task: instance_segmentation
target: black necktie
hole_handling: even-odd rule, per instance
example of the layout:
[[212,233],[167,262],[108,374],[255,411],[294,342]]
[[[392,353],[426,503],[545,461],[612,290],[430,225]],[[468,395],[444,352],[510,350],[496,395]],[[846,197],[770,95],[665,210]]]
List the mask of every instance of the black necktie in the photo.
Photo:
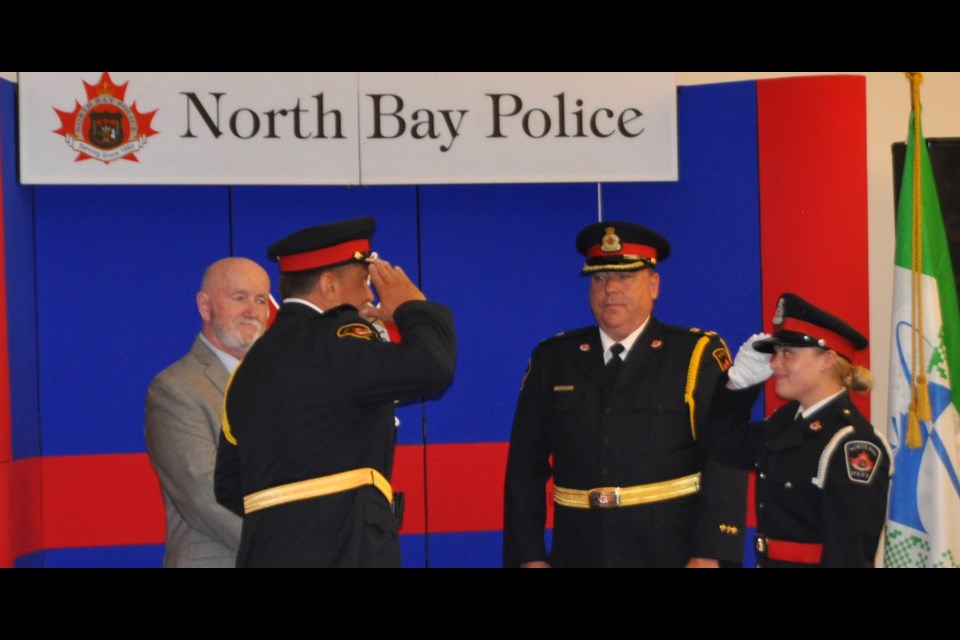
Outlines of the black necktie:
[[615,343],[610,347],[611,357],[605,367],[608,387],[612,388],[616,380],[618,374],[622,366],[623,361],[619,355],[626,349],[621,343]]

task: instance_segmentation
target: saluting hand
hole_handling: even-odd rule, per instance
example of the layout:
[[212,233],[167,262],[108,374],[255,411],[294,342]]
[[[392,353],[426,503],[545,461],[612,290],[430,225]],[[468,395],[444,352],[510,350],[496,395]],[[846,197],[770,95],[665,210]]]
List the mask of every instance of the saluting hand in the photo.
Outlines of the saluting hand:
[[735,389],[742,389],[762,383],[768,379],[773,373],[770,366],[771,354],[757,351],[753,346],[753,342],[770,338],[770,334],[764,333],[758,333],[749,337],[743,344],[735,355],[733,365],[728,371],[728,388]]
[[371,279],[371,283],[378,295],[380,302],[379,307],[368,306],[360,312],[362,316],[369,319],[374,318],[387,322],[393,322],[393,315],[396,309],[405,302],[416,300],[426,300],[424,295],[399,266],[392,266],[389,262],[378,259],[369,265],[369,272]]

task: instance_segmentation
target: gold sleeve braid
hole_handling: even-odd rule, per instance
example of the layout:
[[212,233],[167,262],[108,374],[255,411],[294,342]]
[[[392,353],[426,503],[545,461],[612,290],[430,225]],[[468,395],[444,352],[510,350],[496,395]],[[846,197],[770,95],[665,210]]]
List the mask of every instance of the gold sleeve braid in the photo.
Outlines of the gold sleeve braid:
[[690,422],[692,435],[695,441],[697,436],[696,429],[696,417],[695,394],[700,366],[703,354],[710,342],[712,336],[708,335],[704,335],[699,338],[696,344],[691,356],[688,369],[684,397],[685,401],[688,406],[690,414]]

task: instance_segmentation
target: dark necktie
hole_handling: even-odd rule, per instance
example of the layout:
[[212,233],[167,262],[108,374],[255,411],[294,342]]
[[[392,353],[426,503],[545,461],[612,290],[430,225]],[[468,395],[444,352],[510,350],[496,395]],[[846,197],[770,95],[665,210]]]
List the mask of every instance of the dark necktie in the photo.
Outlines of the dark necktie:
[[618,374],[622,366],[623,362],[620,355],[626,349],[621,343],[615,343],[610,348],[612,356],[605,366],[607,385],[612,388],[616,380]]

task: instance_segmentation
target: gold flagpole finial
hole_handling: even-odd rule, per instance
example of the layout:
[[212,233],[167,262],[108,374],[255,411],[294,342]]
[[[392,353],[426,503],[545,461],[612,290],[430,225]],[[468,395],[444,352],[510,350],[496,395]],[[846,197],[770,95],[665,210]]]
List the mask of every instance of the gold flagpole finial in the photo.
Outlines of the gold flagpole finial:
[[917,113],[919,113],[920,107],[920,97],[919,88],[923,81],[923,74],[920,72],[905,72],[906,77],[910,83],[911,87],[911,108]]

